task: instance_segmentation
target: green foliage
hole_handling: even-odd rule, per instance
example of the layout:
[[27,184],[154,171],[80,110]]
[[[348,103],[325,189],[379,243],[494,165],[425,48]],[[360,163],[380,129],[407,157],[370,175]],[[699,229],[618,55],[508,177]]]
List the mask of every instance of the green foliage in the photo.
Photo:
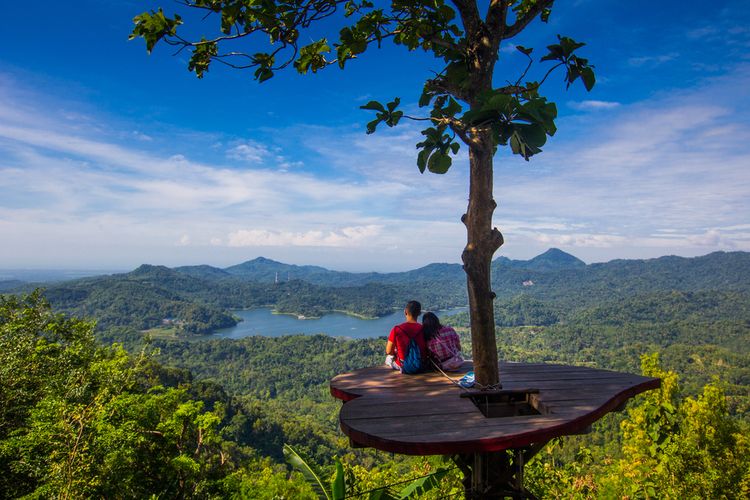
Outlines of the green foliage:
[[[455,467],[450,468],[439,466],[433,469],[429,463],[425,463],[430,471],[413,479],[395,480],[392,469],[385,471],[367,471],[356,467],[345,470],[344,464],[340,460],[335,459],[335,472],[331,485],[330,492],[324,487],[319,473],[289,445],[284,445],[284,451],[287,461],[304,475],[317,494],[320,500],[341,500],[354,497],[372,500],[404,500],[410,498],[423,498],[433,490],[443,486],[441,482]],[[401,487],[400,491],[396,490],[397,485]],[[373,482],[380,485],[372,487]]]
[[[237,323],[228,310],[270,306],[281,312],[315,317],[334,311],[344,311],[368,317],[377,317],[399,310],[405,297],[417,297],[429,309],[442,309],[466,305],[465,276],[459,264],[434,264],[403,273],[340,273],[313,266],[291,266],[262,259],[249,262],[223,270],[201,266],[173,269],[157,266],[143,266],[130,273],[71,281],[48,286],[45,295],[57,309],[75,315],[97,319],[100,329],[126,325],[141,330],[164,326],[172,328],[180,335],[208,333]],[[712,254],[692,259],[668,257],[646,261],[616,261],[588,266],[563,252],[550,251],[529,261],[514,261],[500,257],[493,264],[493,289],[498,297],[495,306],[496,322],[502,326],[568,324],[582,323],[602,325],[603,338],[641,322],[639,337],[622,336],[633,341],[686,338],[685,330],[691,325],[704,324],[711,342],[734,348],[742,342],[745,323],[750,320],[750,286],[750,254],[741,252]],[[277,272],[279,276],[295,276],[293,280],[273,283]]]
[[27,297],[2,299],[0,306],[0,464],[4,472],[0,477],[0,491],[5,499],[23,496],[82,498],[94,497],[121,498],[148,497],[153,494],[166,497],[208,497],[227,490],[229,484],[223,479],[229,474],[240,474],[242,464],[250,460],[255,452],[240,439],[232,440],[248,421],[248,412],[227,400],[222,391],[213,391],[205,384],[189,385],[183,378],[179,387],[162,386],[160,381],[172,378],[144,352],[133,358],[119,346],[99,347],[94,342],[92,324],[54,314],[37,293]]
[[177,15],[172,18],[167,18],[160,7],[157,11],[145,12],[137,16],[133,20],[135,26],[129,37],[131,40],[138,37],[143,37],[146,43],[147,52],[151,53],[155,45],[166,36],[176,36],[176,27],[182,24],[181,16]]
[[[284,444],[283,450],[286,461],[293,467],[297,469],[305,478],[319,498],[327,500],[331,499],[328,489],[324,486],[319,473],[315,470],[314,465],[310,464],[303,458],[299,454],[291,445]],[[340,491],[334,491],[334,498],[344,497],[339,495]],[[340,476],[343,482],[343,475],[339,476],[337,469],[337,480]],[[337,468],[341,463],[337,462]]]
[[714,384],[706,385],[698,396],[682,398],[679,393],[678,375],[660,368],[658,355],[647,355],[642,358],[643,375],[660,377],[662,381],[661,390],[644,393],[628,411],[627,418],[620,423],[622,446],[616,457],[608,456],[599,461],[594,461],[590,450],[582,448],[574,461],[557,467],[551,455],[543,456],[535,460],[529,470],[534,486],[534,491],[542,496],[576,498],[746,498],[748,479],[750,475],[750,442],[747,438],[749,427],[728,415],[726,398],[721,388]]
[[442,174],[447,172],[452,163],[450,152],[457,153],[460,147],[458,143],[453,142],[451,136],[445,133],[447,126],[439,126],[435,127],[429,127],[421,132],[425,136],[425,140],[417,144],[417,148],[421,148],[417,160],[418,169],[423,173],[427,169],[434,173]]
[[240,469],[228,475],[221,481],[217,496],[221,498],[229,498],[233,500],[272,500],[289,499],[312,500],[318,498],[305,481],[293,474],[291,478],[285,466],[275,463],[269,459],[255,459],[248,462]]
[[400,111],[395,111],[395,109],[400,103],[400,99],[396,98],[394,101],[387,103],[385,107],[380,103],[376,101],[371,101],[359,108],[361,109],[377,111],[376,119],[368,123],[366,129],[367,134],[374,133],[378,124],[383,122],[390,127],[397,125],[404,113]]
[[[440,478],[419,496],[425,498],[461,497],[461,475],[455,468],[432,476],[442,465],[436,461],[403,457],[367,450],[352,450],[338,429],[339,403],[330,398],[327,381],[335,374],[382,362],[383,339],[341,340],[325,336],[260,337],[192,342],[156,338],[150,348],[159,353],[127,355],[120,347],[100,347],[93,341],[93,324],[51,313],[37,295],[4,298],[0,307],[0,465],[6,473],[0,479],[0,490],[6,496],[88,496],[266,498],[317,498],[301,474],[289,474],[282,464],[282,443],[290,443],[313,466],[329,492],[329,478],[338,477],[331,457],[340,456],[347,494],[363,494],[362,498],[400,498],[407,488]],[[498,328],[498,341],[505,360],[564,362],[635,371],[641,354],[660,350],[660,363],[653,355],[644,359],[644,372],[662,378],[662,390],[646,393],[631,404],[626,414],[613,414],[600,421],[592,434],[561,439],[534,459],[527,469],[527,485],[542,498],[746,498],[750,489],[748,427],[750,412],[750,315],[741,254],[718,254],[696,259],[662,259],[580,267],[569,262],[558,269],[542,263],[497,262],[499,270],[522,279],[533,273],[534,285],[497,300],[496,319],[507,327]],[[242,281],[211,270],[201,269],[203,279],[160,268],[144,268],[126,278],[139,293],[164,286],[164,293],[212,303],[211,294],[225,286],[230,301],[243,297]],[[391,284],[354,287],[363,305],[371,294],[384,302],[409,279],[439,298],[459,273],[445,264],[381,278]],[[277,300],[274,290],[297,293],[315,308],[314,293],[329,308],[326,288],[295,281],[278,285],[246,283],[256,300]],[[141,334],[125,327],[111,327],[97,334],[108,341],[125,340],[134,346]],[[462,332],[465,351],[470,352],[466,315],[449,319]],[[71,291],[70,302],[94,293],[71,283],[61,285]],[[589,272],[606,281],[597,288],[588,276]],[[321,270],[310,270],[313,276],[329,279]],[[285,304],[301,308],[305,300]],[[128,298],[124,292],[119,303],[126,306]],[[337,294],[356,293],[342,287]],[[733,261],[731,274],[723,269]]]

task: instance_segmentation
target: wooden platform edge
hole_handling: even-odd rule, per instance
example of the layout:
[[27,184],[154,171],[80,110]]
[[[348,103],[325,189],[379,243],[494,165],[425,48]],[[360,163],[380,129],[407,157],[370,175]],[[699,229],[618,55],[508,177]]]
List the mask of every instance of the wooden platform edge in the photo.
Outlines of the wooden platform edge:
[[[631,386],[617,394],[595,410],[573,420],[541,430],[536,430],[504,437],[473,440],[431,443],[408,442],[392,440],[371,435],[356,430],[349,426],[339,417],[340,427],[353,443],[363,447],[372,447],[382,451],[410,455],[444,455],[486,452],[495,452],[509,449],[522,448],[537,443],[545,442],[560,436],[578,434],[608,413],[625,405],[629,399],[645,391],[657,389],[661,386],[661,379],[651,378],[639,384]],[[360,396],[330,386],[330,391],[333,396],[345,402],[355,399]]]
[[350,393],[339,389],[333,386],[331,381],[329,384],[329,388],[331,395],[335,398],[340,400],[345,403],[354,399],[361,396],[358,394]]

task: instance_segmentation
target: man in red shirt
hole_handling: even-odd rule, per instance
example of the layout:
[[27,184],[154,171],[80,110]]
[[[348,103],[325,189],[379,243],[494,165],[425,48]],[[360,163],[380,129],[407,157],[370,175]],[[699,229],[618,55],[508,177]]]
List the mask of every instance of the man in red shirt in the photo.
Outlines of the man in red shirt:
[[420,350],[423,367],[425,363],[427,350],[422,330],[422,326],[417,320],[421,312],[421,304],[417,301],[409,301],[406,306],[404,312],[407,321],[396,326],[391,331],[386,346],[386,365],[396,370],[401,370],[401,365],[408,352],[410,341],[413,338]]

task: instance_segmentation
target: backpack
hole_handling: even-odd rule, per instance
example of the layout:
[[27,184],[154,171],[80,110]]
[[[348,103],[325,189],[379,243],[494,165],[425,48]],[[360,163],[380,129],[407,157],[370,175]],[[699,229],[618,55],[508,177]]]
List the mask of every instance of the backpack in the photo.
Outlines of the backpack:
[[[421,351],[413,336],[409,342],[409,347],[406,356],[400,360],[401,372],[405,374],[415,374],[422,371],[422,360]],[[407,335],[403,331],[399,329],[402,334]]]

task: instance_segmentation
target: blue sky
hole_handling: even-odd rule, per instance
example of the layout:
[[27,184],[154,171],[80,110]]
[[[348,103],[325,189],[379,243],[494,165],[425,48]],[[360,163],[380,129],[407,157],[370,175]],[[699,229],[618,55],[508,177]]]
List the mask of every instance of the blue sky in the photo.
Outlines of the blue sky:
[[[0,268],[79,268],[130,269],[143,262],[171,265],[206,263],[223,267],[262,255],[289,263],[316,264],[343,270],[403,270],[435,262],[458,262],[466,233],[458,218],[466,210],[468,161],[463,149],[447,175],[419,174],[415,162],[419,128],[407,124],[366,137],[363,126],[371,116],[357,107],[369,100],[401,96],[407,110],[414,110],[424,79],[439,68],[431,59],[396,48],[369,51],[342,72],[334,67],[309,77],[286,72],[259,86],[249,73],[215,67],[200,81],[187,71],[185,57],[163,46],[147,57],[143,42],[126,40],[136,13],[158,6],[159,2],[83,0],[74,4],[49,1],[6,4],[0,25],[5,43],[0,51]],[[565,93],[561,75],[549,79],[543,92],[559,105],[558,133],[529,164],[502,151],[495,157],[495,222],[507,240],[497,255],[526,259],[555,246],[591,262],[672,254],[692,256],[719,250],[750,250],[750,5],[745,1],[690,2],[578,1],[558,3],[548,26],[538,23],[514,42],[541,50],[560,33],[588,43],[582,51],[595,65],[599,83],[590,94],[576,87]],[[522,60],[510,44],[502,50],[499,67],[516,67]],[[163,3],[168,14],[175,4]]]

